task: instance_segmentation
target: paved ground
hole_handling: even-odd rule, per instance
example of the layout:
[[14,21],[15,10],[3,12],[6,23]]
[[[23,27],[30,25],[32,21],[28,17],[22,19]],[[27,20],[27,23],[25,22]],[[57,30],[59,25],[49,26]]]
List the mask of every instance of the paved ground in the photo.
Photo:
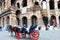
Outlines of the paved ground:
[[[44,30],[40,30],[40,35],[39,40],[60,40],[60,30],[46,30],[48,31]],[[0,40],[18,40],[15,38],[10,36],[10,33],[6,31],[0,31]],[[27,40],[29,39],[25,39],[23,40]],[[21,40],[22,40],[22,39],[21,38]]]
[[47,31],[40,31],[40,39],[38,40],[60,40],[60,31],[56,30],[49,30]]

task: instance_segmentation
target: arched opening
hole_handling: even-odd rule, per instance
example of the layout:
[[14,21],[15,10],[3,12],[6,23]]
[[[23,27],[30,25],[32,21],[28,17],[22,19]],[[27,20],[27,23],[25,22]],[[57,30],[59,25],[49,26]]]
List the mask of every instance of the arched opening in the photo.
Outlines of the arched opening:
[[37,18],[34,14],[31,18],[31,21],[32,25],[37,25]]
[[17,7],[20,8],[20,4],[18,3],[17,2]]
[[27,5],[27,0],[23,0],[22,3],[23,7],[26,7]]
[[53,15],[52,14],[50,21],[50,25],[56,27],[56,17]]
[[22,22],[23,26],[27,27],[27,17],[23,17],[22,20]]
[[19,13],[20,15],[20,10],[17,10],[16,13],[16,23],[18,27],[20,25],[20,21],[19,16],[20,16]]
[[44,16],[43,19],[43,21],[46,28],[48,24],[48,17]]
[[11,0],[11,5],[15,5],[16,0]]
[[45,1],[47,0],[42,0]]
[[59,17],[59,27],[60,25],[60,15]]
[[58,0],[57,5],[58,3],[58,9],[60,9],[60,0]]
[[17,16],[21,13],[20,10],[17,10],[16,12],[16,16]]
[[35,5],[39,5],[40,4],[36,1],[35,0]]
[[[0,0],[3,2],[3,6],[5,9],[5,0]],[[0,2],[0,4],[1,4],[1,3]]]
[[50,10],[53,10],[54,8],[54,0],[50,0],[49,2]]
[[9,16],[7,16],[6,21],[6,26],[10,24],[10,20]]
[[3,17],[3,28],[5,26],[4,24],[5,20],[4,22],[5,19]]
[[17,24],[18,27],[20,24],[20,19],[18,18],[16,18]]

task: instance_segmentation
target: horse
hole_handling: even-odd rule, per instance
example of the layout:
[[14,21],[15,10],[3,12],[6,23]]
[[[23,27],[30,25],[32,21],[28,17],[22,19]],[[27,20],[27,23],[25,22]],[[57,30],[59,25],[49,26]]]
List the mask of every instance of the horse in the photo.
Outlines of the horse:
[[16,37],[17,27],[14,27],[10,25],[8,26],[8,30],[10,30],[11,34],[12,37],[13,35],[13,31],[15,34]]
[[[11,36],[13,36],[13,31],[15,34],[15,38],[16,36],[17,31],[18,32],[22,34],[23,33],[26,35],[26,34],[30,35],[31,32],[34,32],[34,30],[39,30],[39,27],[37,26],[31,26],[26,28],[22,27],[20,28],[16,26],[14,27],[10,25],[8,26],[11,33]],[[26,37],[26,36],[25,36],[25,37]]]
[[13,31],[15,34],[15,38],[16,36],[17,31],[18,32],[22,34],[22,33],[27,34],[28,34],[27,30],[23,27],[13,26],[9,25],[8,28],[10,30],[11,34],[12,37],[13,35]]

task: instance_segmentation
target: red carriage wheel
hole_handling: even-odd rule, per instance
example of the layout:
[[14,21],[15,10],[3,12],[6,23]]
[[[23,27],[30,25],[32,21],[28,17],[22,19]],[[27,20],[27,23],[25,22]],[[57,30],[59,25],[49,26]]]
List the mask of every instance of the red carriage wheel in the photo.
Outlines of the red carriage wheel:
[[20,37],[20,33],[18,31],[16,34],[16,38],[19,39]]
[[39,36],[39,32],[40,31],[36,30],[35,31],[30,33],[30,40],[38,40]]

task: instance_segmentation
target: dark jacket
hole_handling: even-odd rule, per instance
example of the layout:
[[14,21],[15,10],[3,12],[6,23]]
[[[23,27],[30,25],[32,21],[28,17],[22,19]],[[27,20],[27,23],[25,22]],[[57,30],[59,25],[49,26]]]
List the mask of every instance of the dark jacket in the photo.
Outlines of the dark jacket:
[[31,26],[29,30],[29,33],[33,32],[35,29],[36,27],[37,29],[37,25],[35,26]]

